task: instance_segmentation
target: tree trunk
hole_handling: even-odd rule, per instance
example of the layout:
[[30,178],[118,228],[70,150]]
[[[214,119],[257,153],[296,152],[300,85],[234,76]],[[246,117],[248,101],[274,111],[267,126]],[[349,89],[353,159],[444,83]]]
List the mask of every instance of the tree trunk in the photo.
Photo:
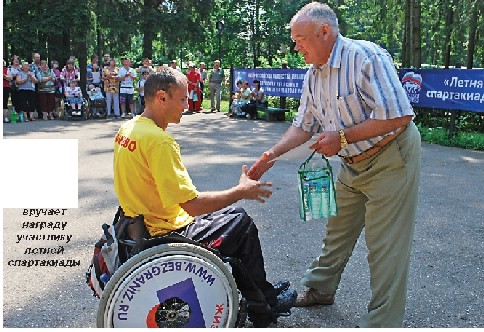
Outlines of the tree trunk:
[[52,60],[56,60],[59,62],[59,66],[61,66],[64,60],[65,56],[64,50],[58,46],[63,44],[63,36],[61,35],[49,35],[48,38],[48,48],[49,66],[50,68],[51,62]]
[[473,64],[475,47],[476,39],[476,35],[478,16],[478,7],[477,0],[473,2],[472,8],[472,12],[470,20],[470,25],[468,41],[468,48],[466,64],[467,69],[471,69],[473,68]]
[[80,76],[80,83],[79,85],[82,91],[84,96],[87,96],[86,86],[87,80],[87,76],[86,78],[87,70],[86,72],[88,54],[87,53],[87,47],[86,36],[85,32],[81,32],[76,36],[79,38],[79,42],[75,44],[77,44],[77,48],[79,64]]
[[411,52],[412,50],[411,59],[411,66],[414,68],[421,68],[421,38],[420,23],[421,11],[420,0],[412,0],[412,4],[411,11],[412,9],[411,22],[411,46],[412,44]]
[[404,33],[402,47],[402,65],[405,69],[406,68],[410,67],[410,56],[411,48],[410,44],[411,38],[410,33],[411,35],[411,23],[410,25],[411,19],[411,12],[412,0],[405,0],[405,16]]
[[453,29],[454,4],[454,0],[449,0],[447,8],[447,13],[445,21],[445,27],[444,50],[444,57],[443,62],[445,68],[449,68],[450,64],[451,42],[451,37]]
[[153,0],[144,0],[143,7],[143,15],[144,21],[142,22],[143,42],[143,46],[142,57],[146,57],[152,59],[153,55],[153,51],[152,44],[154,36],[152,12],[156,4]]
[[61,54],[62,54],[60,59],[58,59],[61,70],[63,66],[65,66],[69,56],[70,56],[71,50],[71,43],[70,36],[71,38],[70,30],[71,29],[64,31],[63,35],[62,36],[62,47],[60,48]]

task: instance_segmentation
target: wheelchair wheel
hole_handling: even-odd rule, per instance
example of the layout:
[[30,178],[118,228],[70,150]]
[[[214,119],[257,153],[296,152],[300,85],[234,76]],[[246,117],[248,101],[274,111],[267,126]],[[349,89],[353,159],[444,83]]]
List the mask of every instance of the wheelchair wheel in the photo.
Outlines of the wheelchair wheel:
[[103,328],[110,327],[151,327],[172,328],[193,327],[198,328],[209,327],[234,327],[237,320],[239,298],[235,281],[227,266],[216,255],[205,249],[190,244],[180,243],[171,243],[150,248],[129,259],[114,274],[106,285],[101,298],[97,316],[97,327]]

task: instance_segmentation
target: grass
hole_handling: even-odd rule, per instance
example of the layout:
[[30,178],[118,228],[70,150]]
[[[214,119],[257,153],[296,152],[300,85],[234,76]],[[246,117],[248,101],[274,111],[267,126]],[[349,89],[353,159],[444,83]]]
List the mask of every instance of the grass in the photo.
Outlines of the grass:
[[429,143],[440,144],[438,145],[457,147],[467,149],[484,150],[484,134],[476,132],[466,132],[460,131],[453,137],[449,137],[447,129],[440,127],[433,128],[423,127],[419,125],[418,127],[423,141]]

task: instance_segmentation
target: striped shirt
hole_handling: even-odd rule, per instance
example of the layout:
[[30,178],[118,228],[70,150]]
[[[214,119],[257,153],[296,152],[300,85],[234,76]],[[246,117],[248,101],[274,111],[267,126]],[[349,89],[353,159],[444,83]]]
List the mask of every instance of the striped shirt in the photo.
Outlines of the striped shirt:
[[[305,75],[299,109],[292,125],[308,132],[319,133],[326,131],[335,131],[356,125],[368,119],[386,120],[414,114],[412,107],[400,82],[391,57],[388,52],[372,42],[351,39],[338,35],[329,59],[327,63],[316,69],[312,64]],[[358,155],[367,150],[383,139],[385,135],[349,144],[346,148],[340,151],[339,156],[353,156]]]

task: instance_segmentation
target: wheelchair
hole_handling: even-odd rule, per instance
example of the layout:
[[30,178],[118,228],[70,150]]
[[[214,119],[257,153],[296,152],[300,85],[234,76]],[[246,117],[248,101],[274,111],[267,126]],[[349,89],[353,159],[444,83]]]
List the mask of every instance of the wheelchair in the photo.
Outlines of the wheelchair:
[[96,119],[103,118],[101,119],[106,119],[107,117],[107,103],[106,99],[95,99],[93,100],[89,99],[88,102],[89,114],[89,118]]
[[64,104],[63,110],[62,119],[67,120],[87,120],[89,116],[89,110],[87,106],[87,102],[85,98],[82,98],[81,105],[81,110],[77,109],[73,110],[71,107],[71,100],[68,99],[70,98],[64,98],[63,101],[63,106]]
[[[231,271],[236,268],[252,286],[257,289],[248,272],[238,259],[230,257],[222,257],[218,251],[173,232],[167,235],[148,238],[137,236],[118,238],[120,260],[125,261],[107,282],[101,296],[97,314],[97,327],[104,328],[152,327],[165,328],[225,328],[244,327],[248,317],[247,311],[249,307],[259,313],[272,310],[266,302],[248,301],[240,294]],[[138,221],[138,235],[140,226]]]

